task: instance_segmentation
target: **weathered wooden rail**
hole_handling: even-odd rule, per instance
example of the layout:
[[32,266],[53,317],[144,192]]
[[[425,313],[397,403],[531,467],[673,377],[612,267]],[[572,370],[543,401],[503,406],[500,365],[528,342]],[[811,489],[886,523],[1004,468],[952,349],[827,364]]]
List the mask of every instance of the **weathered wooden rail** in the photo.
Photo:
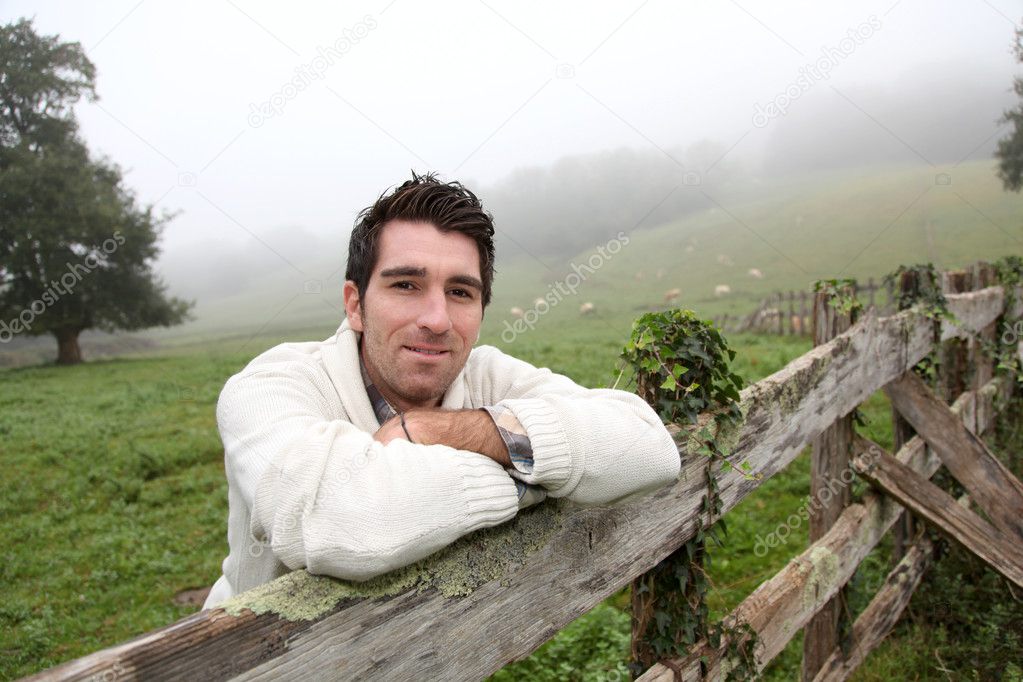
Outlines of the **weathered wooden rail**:
[[[701,512],[707,458],[692,451],[691,430],[670,426],[680,449],[684,469],[676,483],[615,507],[581,509],[551,501],[525,512],[507,525],[473,534],[406,571],[359,588],[298,571],[242,595],[220,608],[199,612],[169,626],[36,675],[35,680],[128,679],[479,679],[532,652],[561,628],[652,567],[717,518]],[[747,463],[752,478],[732,468],[715,468],[723,515],[795,458],[805,446],[874,393],[906,373],[934,347],[934,322],[912,310],[883,318],[869,312],[855,326],[741,392],[742,423],[717,436],[733,461]],[[899,517],[903,509],[887,496],[871,492],[861,502],[847,506],[830,529],[776,576],[761,585],[728,618],[750,624],[757,633],[756,664],[761,670],[844,584],[861,561]],[[1000,286],[947,297],[957,324],[941,323],[940,339],[965,338],[990,326],[1005,310],[1006,294]],[[1003,384],[995,381],[962,394],[953,408],[972,432],[980,432],[993,418],[992,400]],[[928,555],[919,545],[905,556],[878,597],[877,613],[904,597],[903,576],[919,576]],[[688,660],[675,662],[686,679],[701,679],[699,657],[704,655],[712,679],[729,668],[724,649],[702,642]],[[938,457],[916,436],[897,452],[897,460],[927,478],[941,466]],[[851,663],[837,651],[821,670],[838,677]],[[886,623],[858,622],[860,632],[883,637]],[[669,679],[675,672],[656,665],[642,679]],[[854,450],[865,457],[880,448],[857,438]],[[451,570],[458,563],[468,565],[452,589]],[[496,557],[480,558],[498,546]]]

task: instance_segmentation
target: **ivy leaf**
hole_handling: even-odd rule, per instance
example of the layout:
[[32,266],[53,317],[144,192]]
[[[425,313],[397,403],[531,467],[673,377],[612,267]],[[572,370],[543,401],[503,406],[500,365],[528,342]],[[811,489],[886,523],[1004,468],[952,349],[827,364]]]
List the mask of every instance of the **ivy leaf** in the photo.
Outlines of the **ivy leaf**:
[[658,631],[664,632],[667,628],[671,621],[670,617],[664,610],[656,610],[654,614]]

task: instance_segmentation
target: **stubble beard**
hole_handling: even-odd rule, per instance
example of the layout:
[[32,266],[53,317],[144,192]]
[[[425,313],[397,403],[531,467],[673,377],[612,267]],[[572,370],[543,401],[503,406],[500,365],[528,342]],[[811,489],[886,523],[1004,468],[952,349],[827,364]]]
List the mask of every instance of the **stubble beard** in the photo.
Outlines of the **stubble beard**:
[[[438,405],[461,368],[451,376],[439,376],[439,385],[424,385],[408,381],[396,359],[387,357],[388,347],[386,339],[376,339],[364,305],[362,315],[363,332],[360,352],[372,379],[386,399],[396,408],[402,409],[396,402],[401,401],[405,407],[412,406],[426,407]],[[383,350],[383,357],[377,357],[376,350]],[[398,355],[402,355],[403,351],[399,346]]]

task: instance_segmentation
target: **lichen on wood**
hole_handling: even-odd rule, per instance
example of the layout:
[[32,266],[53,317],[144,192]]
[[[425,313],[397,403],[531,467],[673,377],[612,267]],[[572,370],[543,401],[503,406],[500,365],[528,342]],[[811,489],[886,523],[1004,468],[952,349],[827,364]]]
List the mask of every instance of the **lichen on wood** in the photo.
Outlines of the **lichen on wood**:
[[484,583],[503,577],[508,570],[542,549],[561,527],[565,503],[556,499],[549,499],[543,503],[522,511],[510,522],[471,533],[436,554],[402,568],[364,582],[353,582],[325,576],[314,576],[303,570],[297,570],[227,600],[220,606],[228,613],[237,616],[247,609],[257,614],[274,613],[287,620],[312,620],[320,618],[346,600],[391,597],[413,589],[419,592],[433,588],[445,596],[454,598],[467,595]]
[[819,594],[835,586],[840,566],[840,562],[837,556],[830,550],[823,546],[816,546],[810,552],[808,557],[809,561],[806,567],[808,574],[802,593],[802,602],[805,609],[809,609],[819,602]]

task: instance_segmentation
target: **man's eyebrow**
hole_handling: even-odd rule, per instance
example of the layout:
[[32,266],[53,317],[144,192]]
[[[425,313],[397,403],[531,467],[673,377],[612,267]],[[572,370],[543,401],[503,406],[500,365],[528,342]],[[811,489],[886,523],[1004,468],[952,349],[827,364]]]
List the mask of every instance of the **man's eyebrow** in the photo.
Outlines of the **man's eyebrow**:
[[474,288],[480,291],[483,289],[483,285],[480,279],[469,275],[456,275],[448,279],[449,283],[460,284]]
[[[426,268],[411,266],[397,266],[380,271],[380,277],[425,277],[427,273]],[[459,284],[477,289],[482,292],[483,285],[481,280],[470,275],[454,275],[448,279],[448,283],[453,284]]]
[[379,273],[381,277],[426,277],[426,269],[421,267],[407,266],[399,266],[383,270]]

